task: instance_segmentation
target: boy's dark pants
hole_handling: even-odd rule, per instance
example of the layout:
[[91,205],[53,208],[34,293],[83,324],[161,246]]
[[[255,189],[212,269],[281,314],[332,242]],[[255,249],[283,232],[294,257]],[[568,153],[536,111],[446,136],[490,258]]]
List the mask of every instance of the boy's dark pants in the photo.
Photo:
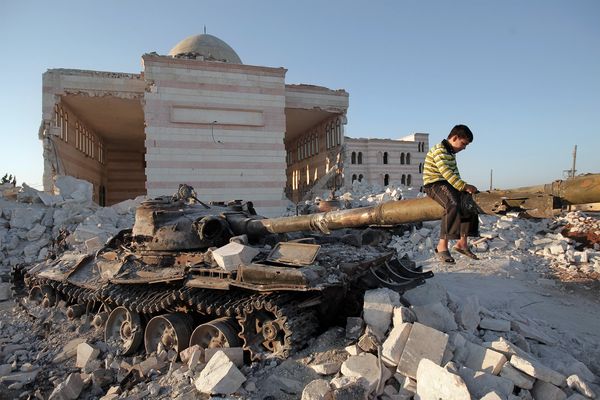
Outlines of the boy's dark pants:
[[452,240],[458,239],[462,236],[479,236],[479,222],[477,214],[469,215],[461,210],[462,196],[470,196],[468,193],[459,191],[446,181],[439,181],[426,185],[424,188],[425,193],[443,207],[445,211],[441,219],[440,236],[441,239]]

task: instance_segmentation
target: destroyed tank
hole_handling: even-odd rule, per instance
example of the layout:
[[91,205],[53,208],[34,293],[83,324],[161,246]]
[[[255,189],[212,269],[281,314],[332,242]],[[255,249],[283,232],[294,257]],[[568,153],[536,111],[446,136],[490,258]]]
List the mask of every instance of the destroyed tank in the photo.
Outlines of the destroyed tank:
[[[387,202],[376,206],[298,216],[267,219],[255,214],[252,202],[204,203],[197,198],[192,188],[182,185],[177,195],[146,201],[137,208],[133,229],[121,231],[96,253],[87,255],[64,253],[61,257],[35,265],[26,273],[25,282],[29,290],[29,298],[45,306],[66,305],[68,318],[76,318],[85,312],[96,313],[93,322],[97,327],[104,326],[105,341],[123,355],[135,353],[143,342],[146,353],[173,350],[177,352],[196,344],[204,348],[225,347],[243,347],[250,361],[271,357],[285,358],[308,342],[320,326],[360,312],[364,290],[386,286],[400,292],[424,283],[433,274],[417,268],[414,262],[382,247],[360,246],[360,234],[353,241],[343,236],[329,235],[331,230],[372,226],[387,226],[439,219],[444,211],[433,199],[425,198]],[[504,191],[484,192],[465,197],[463,209],[486,214],[516,213],[528,217],[550,217],[567,205],[600,202],[600,175],[589,175],[545,185]]]

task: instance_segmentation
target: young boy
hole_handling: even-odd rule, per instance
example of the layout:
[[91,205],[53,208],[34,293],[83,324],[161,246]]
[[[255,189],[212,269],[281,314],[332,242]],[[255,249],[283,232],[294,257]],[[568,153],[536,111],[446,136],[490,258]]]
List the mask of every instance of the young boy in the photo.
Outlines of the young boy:
[[461,209],[462,197],[470,195],[478,191],[476,187],[465,182],[461,178],[457,166],[455,154],[465,149],[473,140],[473,135],[470,129],[464,125],[456,125],[451,131],[446,139],[431,148],[426,156],[423,176],[425,193],[441,205],[445,210],[441,220],[440,239],[435,250],[437,258],[446,263],[454,263],[455,261],[448,249],[448,240],[458,240],[452,250],[474,259],[479,259],[470,249],[467,242],[467,236],[478,236],[478,215],[469,215]]

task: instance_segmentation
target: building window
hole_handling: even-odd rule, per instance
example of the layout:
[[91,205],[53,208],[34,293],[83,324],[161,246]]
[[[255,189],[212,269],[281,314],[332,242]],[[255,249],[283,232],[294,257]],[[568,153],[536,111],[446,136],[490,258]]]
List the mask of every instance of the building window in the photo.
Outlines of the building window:
[[402,174],[401,179],[401,183],[402,185],[406,185],[406,175],[404,174]]
[[351,164],[356,164],[356,152],[353,151],[351,154]]
[[400,160],[400,164],[404,165],[405,163],[405,154],[403,153],[401,153]]
[[389,174],[385,174],[384,177],[384,186],[388,186],[389,184]]
[[362,152],[358,152],[358,158],[357,156],[358,160],[357,159],[358,163],[358,164],[362,164],[363,160],[362,159]]
[[422,173],[423,171],[423,163],[419,163],[419,167],[418,169],[419,173]]
[[412,182],[411,176],[409,173],[407,176],[407,181],[406,185],[409,186],[411,186]]
[[355,174],[353,174],[352,177],[352,182],[353,182],[357,179],[357,175]]
[[410,153],[407,153],[406,156],[406,164],[410,164],[411,158],[411,157]]
[[363,176],[362,174],[359,174],[358,179],[359,182],[362,182]]
[[388,164],[388,152],[384,152],[383,155],[383,164]]
[[339,118],[336,121],[335,131],[336,137],[336,145],[340,145],[341,143],[341,122]]

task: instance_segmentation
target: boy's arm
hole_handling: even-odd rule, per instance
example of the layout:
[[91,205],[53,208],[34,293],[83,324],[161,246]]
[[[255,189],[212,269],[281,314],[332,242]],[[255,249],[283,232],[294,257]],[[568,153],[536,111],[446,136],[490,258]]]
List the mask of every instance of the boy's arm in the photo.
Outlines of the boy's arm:
[[448,182],[459,191],[463,191],[467,184],[461,179],[459,175],[455,174],[453,170],[449,166],[447,163],[447,158],[452,157],[440,148],[439,150],[434,153],[433,158],[436,165],[440,173],[444,178]]

